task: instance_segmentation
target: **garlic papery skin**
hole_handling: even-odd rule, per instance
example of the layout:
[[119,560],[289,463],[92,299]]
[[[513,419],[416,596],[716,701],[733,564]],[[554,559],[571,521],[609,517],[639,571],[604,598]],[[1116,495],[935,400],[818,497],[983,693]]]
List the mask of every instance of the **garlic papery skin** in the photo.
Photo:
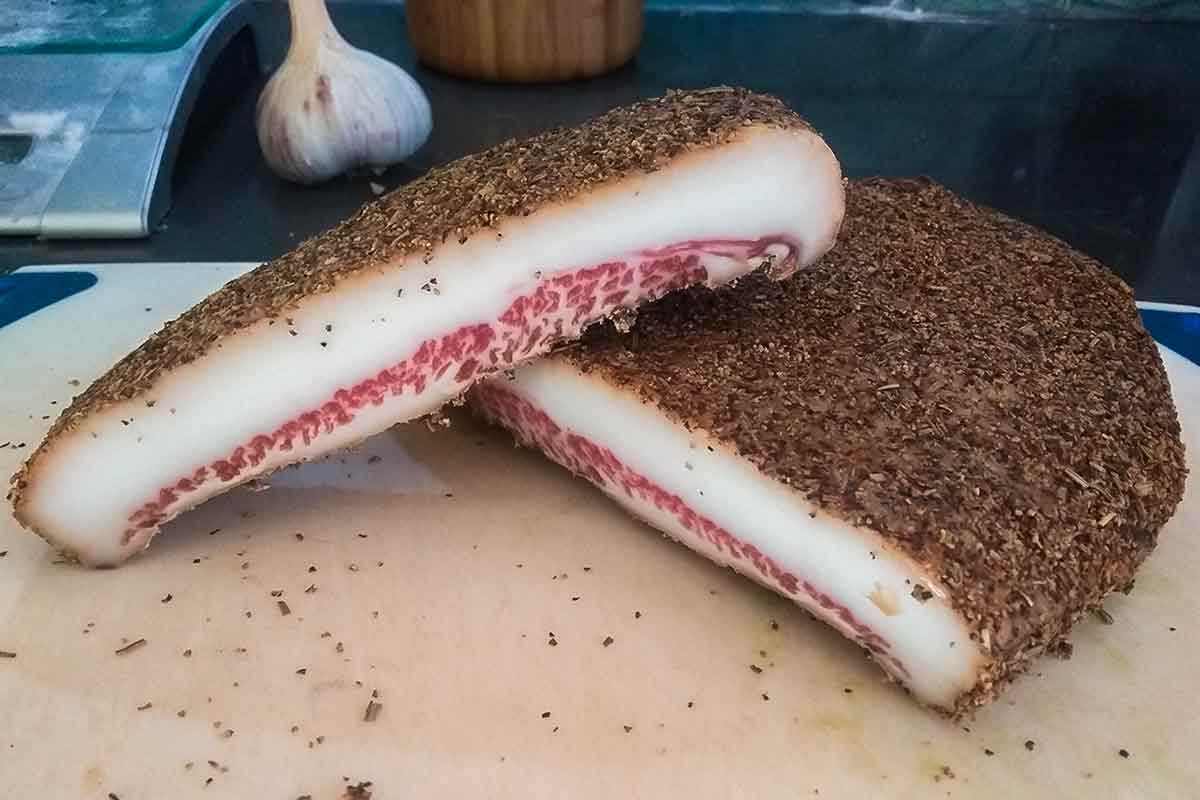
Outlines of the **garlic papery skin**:
[[407,158],[426,141],[432,129],[432,113],[427,97],[414,79],[396,65],[347,43],[334,27],[323,0],[289,0],[292,38],[285,60],[266,85],[257,103],[256,128],[262,153],[273,171],[287,180],[307,184],[318,183],[355,167],[385,167]]

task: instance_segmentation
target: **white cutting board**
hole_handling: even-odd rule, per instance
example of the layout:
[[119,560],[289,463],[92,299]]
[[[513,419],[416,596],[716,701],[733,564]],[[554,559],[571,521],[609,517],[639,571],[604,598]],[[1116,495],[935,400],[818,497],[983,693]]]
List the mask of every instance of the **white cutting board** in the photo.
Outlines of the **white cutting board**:
[[[999,702],[962,728],[923,711],[881,678],[861,652],[778,596],[706,562],[628,518],[589,486],[459,414],[447,432],[407,426],[376,438],[363,451],[283,474],[264,493],[237,489],[171,524],[148,552],[117,571],[91,571],[60,563],[45,545],[0,516],[0,648],[18,656],[0,659],[0,798],[339,798],[348,781],[372,781],[375,800],[442,797],[1200,798],[1199,594],[1195,591],[1200,497],[1189,495],[1138,579],[1134,594],[1107,602],[1114,625],[1090,619],[1078,627],[1072,661],[1043,660]],[[99,285],[0,330],[0,441],[27,442],[25,450],[0,449],[0,474],[10,474],[74,392],[162,323],[248,265],[148,264],[99,267]],[[1200,443],[1200,368],[1166,352],[1194,471]],[[373,722],[362,721],[373,688],[384,706]],[[113,651],[140,637],[147,643],[121,656]]]

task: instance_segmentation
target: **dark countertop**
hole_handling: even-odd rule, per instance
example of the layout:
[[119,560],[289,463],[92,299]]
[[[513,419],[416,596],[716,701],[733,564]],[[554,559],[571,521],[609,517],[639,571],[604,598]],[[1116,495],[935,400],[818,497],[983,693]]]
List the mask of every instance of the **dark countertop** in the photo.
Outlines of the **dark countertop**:
[[[633,65],[592,81],[537,87],[496,86],[453,79],[416,66],[400,7],[346,3],[332,9],[346,38],[410,69],[429,94],[435,117],[434,136],[412,162],[382,174],[341,178],[319,188],[296,187],[274,178],[261,159],[253,130],[253,105],[266,76],[255,73],[248,82],[233,57],[207,81],[183,144],[173,180],[174,204],[161,229],[147,240],[46,242],[30,239],[0,239],[0,273],[25,264],[114,261],[240,261],[269,259],[349,214],[371,197],[370,181],[394,187],[427,168],[507,138],[582,119],[606,108],[671,88],[730,83],[778,94],[803,113],[826,137],[849,177],[930,175],[972,199],[1039,225],[1114,267],[1143,299],[1200,304],[1200,25],[1113,21],[969,23],[787,13],[650,12],[642,49]],[[258,46],[264,70],[277,66],[286,47],[287,29],[283,4],[261,4]]]

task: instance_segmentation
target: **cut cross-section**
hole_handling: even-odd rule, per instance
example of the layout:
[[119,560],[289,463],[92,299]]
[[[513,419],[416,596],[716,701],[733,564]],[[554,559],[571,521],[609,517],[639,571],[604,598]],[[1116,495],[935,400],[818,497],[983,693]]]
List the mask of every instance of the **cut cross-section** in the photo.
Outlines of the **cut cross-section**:
[[840,170],[829,148],[800,118],[774,99],[730,88],[668,95],[609,113],[576,128],[562,129],[453,162],[368,205],[350,220],[232,282],[162,329],[93,384],[66,410],[12,484],[17,519],[86,564],[113,565],[144,548],[165,521],[217,493],[290,463],[306,460],[438,409],[483,376],[546,352],[555,342],[577,337],[587,325],[687,285],[724,285],[760,267],[777,279],[813,262],[832,246],[844,209]]

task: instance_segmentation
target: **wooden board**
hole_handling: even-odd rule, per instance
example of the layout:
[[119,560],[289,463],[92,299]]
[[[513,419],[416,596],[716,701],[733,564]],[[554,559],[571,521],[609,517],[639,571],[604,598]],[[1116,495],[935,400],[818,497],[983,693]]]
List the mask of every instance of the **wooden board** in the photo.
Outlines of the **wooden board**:
[[[90,571],[66,564],[4,514],[0,526],[0,649],[17,655],[0,659],[0,783],[5,797],[121,798],[339,798],[347,782],[372,781],[375,800],[418,797],[745,797],[1178,798],[1200,796],[1200,698],[1194,690],[1200,611],[1191,571],[1200,561],[1200,498],[1190,493],[1130,594],[1106,603],[1113,625],[1091,619],[1078,627],[1072,661],[1043,660],[998,703],[961,727],[917,708],[851,645],[780,597],[715,567],[627,517],[596,490],[459,414],[448,431],[402,426],[331,462],[286,472],[266,491],[235,490],[171,524],[147,553],[118,570]],[[70,396],[141,338],[246,265],[123,265],[98,268],[99,285],[0,330],[0,440],[28,445],[0,449],[0,473],[10,474]],[[1200,368],[1166,352],[1193,465],[1200,447]],[[363,721],[373,690],[382,706],[375,721]],[[139,638],[146,643],[119,656],[115,651]]]

